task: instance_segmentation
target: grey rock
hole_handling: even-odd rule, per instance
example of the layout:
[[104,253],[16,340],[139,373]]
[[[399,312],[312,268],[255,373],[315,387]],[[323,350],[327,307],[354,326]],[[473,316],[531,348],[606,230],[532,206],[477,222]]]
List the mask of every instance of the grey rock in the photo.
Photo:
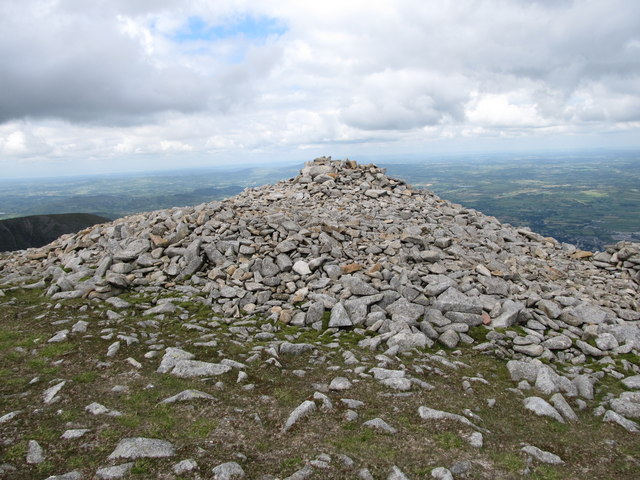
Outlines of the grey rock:
[[528,410],[534,413],[539,416],[547,416],[561,423],[565,423],[565,421],[558,411],[545,400],[539,397],[529,397],[524,399],[524,407]]
[[410,379],[404,378],[388,378],[380,380],[380,383],[385,386],[392,389],[402,391],[407,391],[411,389],[412,383]]
[[613,411],[609,410],[604,414],[603,421],[618,424],[626,430],[631,433],[635,433],[640,432],[640,425],[633,421],[625,418],[625,417]]
[[592,400],[594,397],[594,388],[592,379],[586,375],[577,375],[573,380],[573,382],[576,387],[578,395],[588,400]]
[[471,446],[475,448],[482,448],[483,446],[483,441],[484,441],[482,433],[478,432],[472,432],[468,437],[468,441],[470,445]]
[[515,360],[508,361],[506,366],[512,380],[515,381],[526,380],[529,382],[534,382],[536,381],[541,364],[538,360],[530,362]]
[[406,372],[402,370],[396,370],[386,369],[378,367],[375,367],[370,370],[370,372],[376,380],[383,380],[391,378],[404,378]]
[[83,474],[79,471],[73,471],[60,475],[55,475],[47,477],[45,480],[80,480],[83,478]]
[[193,471],[198,469],[198,465],[196,461],[192,459],[186,459],[179,462],[172,467],[173,472],[177,475],[182,475]]
[[170,442],[162,440],[140,437],[122,439],[108,458],[111,460],[121,458],[129,459],[171,457],[176,453],[174,447]]
[[521,449],[521,451],[534,458],[540,462],[553,465],[563,465],[565,462],[558,456],[552,453],[542,450],[537,447],[531,445],[527,445]]
[[151,245],[149,241],[145,239],[139,239],[135,240],[129,244],[123,249],[116,252],[113,256],[114,260],[127,262],[135,259],[145,252],[149,249]]
[[397,352],[404,352],[416,348],[424,348],[428,345],[428,340],[425,334],[421,332],[412,333],[410,330],[404,330],[386,340],[389,347],[397,347]]
[[124,477],[127,475],[134,465],[133,461],[123,464],[114,466],[101,468],[97,470],[95,476],[97,479],[106,480],[119,479]]
[[305,343],[291,343],[286,341],[280,344],[279,351],[281,354],[298,355],[315,349],[314,345],[309,344]]
[[306,276],[311,274],[312,273],[308,263],[302,260],[298,260],[300,261],[295,262],[292,267],[293,271],[297,273],[302,276]]
[[68,430],[67,430],[62,434],[60,438],[63,439],[68,440],[80,438],[90,431],[89,429],[70,429]]
[[393,435],[397,433],[397,429],[391,426],[386,422],[380,418],[375,418],[363,423],[363,427],[368,427],[381,432]]
[[352,386],[351,382],[347,378],[343,377],[335,377],[329,385],[329,390],[336,391],[342,391],[350,389]]
[[175,376],[182,378],[189,378],[201,376],[216,376],[224,374],[232,370],[231,366],[207,362],[192,360],[178,360],[173,369],[170,373]]
[[562,312],[562,310],[558,304],[550,300],[543,300],[538,301],[537,306],[540,310],[544,312],[549,318],[554,319],[558,318]]
[[554,336],[549,338],[541,343],[542,346],[550,350],[564,350],[570,348],[572,345],[572,340],[568,336],[564,335]]
[[387,480],[409,480],[409,479],[396,465],[392,466],[392,470],[387,477]]
[[28,444],[28,448],[26,458],[26,464],[39,464],[44,462],[45,458],[43,449],[37,441],[33,440],[29,440]]
[[285,432],[289,431],[293,426],[303,418],[311,414],[316,410],[316,406],[314,402],[308,400],[305,401],[292,411],[287,420],[282,428],[282,431]]
[[556,393],[550,398],[551,402],[556,410],[561,413],[561,414],[567,421],[572,422],[578,422],[579,420],[577,416],[571,407],[565,399],[560,393]]
[[452,311],[465,313],[480,314],[482,313],[482,305],[478,299],[474,297],[468,297],[453,287],[449,287],[444,293],[440,294],[434,304],[434,308],[444,312]]
[[541,356],[544,352],[544,347],[541,345],[529,344],[531,345],[514,345],[513,350],[520,353],[533,357],[537,357]]
[[364,281],[358,277],[345,275],[339,280],[352,294],[360,296],[366,296],[375,295],[379,293],[375,288],[368,283]]
[[235,462],[227,462],[217,466],[212,469],[213,477],[214,480],[227,480],[240,479],[245,477],[245,472],[239,464]]
[[459,344],[460,338],[458,334],[452,329],[447,329],[438,337],[438,341],[448,348],[454,348]]
[[453,475],[449,469],[442,467],[437,467],[431,470],[431,477],[438,480],[452,480],[454,479]]
[[615,336],[610,333],[603,333],[596,337],[595,342],[598,349],[603,350],[613,350],[618,348],[619,344]]
[[213,396],[204,392],[199,391],[197,390],[189,389],[181,392],[173,396],[167,398],[161,401],[160,404],[167,404],[198,399],[214,400]]
[[43,392],[42,397],[44,404],[47,405],[52,403],[57,400],[57,395],[66,383],[66,381],[62,381],[51,387]]
[[174,368],[178,361],[183,360],[190,360],[196,357],[194,355],[181,349],[172,347],[168,347],[165,351],[165,354],[162,359],[159,368],[157,369],[157,373],[167,373]]
[[330,319],[328,324],[329,328],[344,327],[348,327],[353,326],[353,323],[349,317],[347,311],[342,303],[336,303],[332,309]]
[[384,308],[391,316],[397,316],[405,319],[409,322],[416,322],[425,314],[425,307],[421,305],[409,302],[406,298],[401,298]]
[[621,415],[625,417],[636,418],[640,418],[640,403],[635,402],[622,398],[610,400],[610,405],[612,410]]
[[517,322],[519,314],[525,307],[522,303],[508,299],[503,302],[500,315],[491,321],[491,326],[495,328],[505,328],[509,327],[513,325]]
[[607,316],[606,312],[600,308],[587,303],[580,303],[579,305],[572,307],[565,308],[560,316],[561,320],[570,325],[579,327],[584,324],[600,324],[604,322]]
[[475,429],[484,432],[488,431],[474,424],[465,417],[455,414],[434,409],[428,408],[430,407],[421,406],[418,410],[419,417],[425,420],[453,420],[464,424],[470,426]]
[[[640,375],[635,375],[633,376],[627,377],[623,379],[622,378],[622,382],[627,388],[634,389],[640,389]],[[0,418],[0,422],[1,424],[1,420]]]

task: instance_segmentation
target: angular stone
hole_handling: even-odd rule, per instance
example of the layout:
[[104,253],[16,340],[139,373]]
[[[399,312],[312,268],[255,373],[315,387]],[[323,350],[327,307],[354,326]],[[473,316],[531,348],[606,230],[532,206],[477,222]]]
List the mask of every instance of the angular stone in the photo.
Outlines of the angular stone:
[[235,462],[227,462],[217,466],[212,469],[213,476],[213,480],[228,480],[241,479],[245,477],[245,472],[239,464]]
[[278,351],[282,354],[297,355],[313,350],[315,348],[314,345],[309,344],[305,343],[291,343],[286,341],[281,343]]
[[51,387],[43,392],[42,397],[44,404],[47,405],[53,403],[57,399],[57,395],[67,382],[63,381]]
[[178,402],[201,399],[210,400],[214,400],[213,396],[204,392],[199,391],[197,390],[189,389],[181,392],[173,396],[169,397],[165,399],[160,402],[162,404],[168,404]]
[[603,418],[603,421],[612,423],[616,423],[621,426],[626,430],[631,433],[635,433],[640,432],[640,425],[637,423],[624,417],[613,411],[607,410]]
[[390,348],[397,347],[399,352],[404,352],[416,348],[426,348],[428,340],[425,334],[421,332],[413,333],[409,330],[404,330],[387,339],[387,344]]
[[312,273],[308,263],[302,260],[298,260],[300,261],[295,262],[292,267],[293,271],[297,273],[302,276],[306,276],[311,274]]
[[380,418],[375,418],[365,422],[363,424],[364,427],[368,427],[381,432],[393,435],[399,431],[397,429],[391,426],[386,422]]
[[353,326],[353,323],[349,317],[347,311],[342,303],[336,303],[334,307],[332,308],[328,326],[329,328],[342,327],[348,327]]
[[521,449],[521,451],[543,463],[555,465],[561,465],[565,463],[560,457],[552,453],[542,450],[537,447],[531,445],[527,445]]
[[450,287],[443,293],[439,295],[433,306],[434,308],[444,312],[452,311],[465,313],[480,314],[482,313],[482,305],[479,299],[474,297],[469,297],[460,292],[455,287]]
[[517,322],[519,314],[525,307],[522,303],[514,301],[508,299],[503,302],[500,315],[491,321],[491,326],[495,328],[506,328],[511,326]]
[[231,371],[231,367],[226,365],[193,360],[178,360],[173,369],[170,373],[175,376],[182,378],[189,378],[203,376],[216,376],[224,374]]
[[640,389],[640,375],[637,375],[633,376],[627,377],[622,380],[622,382],[627,388],[634,389]]
[[460,338],[458,334],[452,329],[447,329],[438,337],[438,341],[448,348],[454,348],[458,345]]
[[604,322],[607,316],[606,312],[598,307],[585,303],[581,303],[574,307],[565,308],[560,316],[561,320],[570,325],[578,327],[586,323],[589,324],[600,324]]
[[345,275],[339,281],[354,295],[362,296],[366,296],[375,295],[379,293],[375,288],[361,279],[356,276],[351,276]]
[[329,390],[336,391],[342,391],[350,389],[352,386],[351,382],[347,378],[343,377],[335,377],[331,382],[329,386]]
[[309,400],[306,400],[295,409],[292,411],[287,420],[282,428],[282,431],[285,432],[289,431],[298,421],[314,412],[316,410],[316,406],[314,402]]
[[102,480],[112,480],[119,479],[125,477],[134,466],[134,462],[129,462],[124,464],[108,467],[101,468],[96,471],[95,478]]
[[547,416],[561,423],[565,423],[565,421],[558,411],[556,409],[543,399],[539,397],[529,397],[524,399],[524,407],[539,416]]
[[151,245],[149,240],[143,239],[135,240],[129,244],[123,249],[115,253],[113,257],[115,260],[127,262],[135,259],[145,252],[148,251]]
[[416,322],[425,314],[425,307],[421,305],[409,302],[406,298],[401,298],[387,306],[385,310],[391,315],[396,315],[406,319],[408,322]]
[[571,407],[565,399],[560,393],[556,393],[550,398],[551,402],[556,410],[558,410],[565,419],[570,422],[578,422],[579,420],[577,416]]
[[181,360],[190,360],[196,357],[195,355],[181,349],[173,347],[169,347],[165,349],[165,354],[162,359],[159,368],[157,369],[157,373],[167,373]]
[[174,446],[170,442],[162,440],[140,437],[122,439],[108,458],[111,460],[119,458],[133,459],[140,458],[150,458],[169,457],[175,454]]
[[429,408],[430,407],[421,406],[418,410],[419,417],[425,420],[453,420],[469,426],[475,429],[480,431],[487,432],[485,429],[481,428],[474,424],[465,417],[447,412],[433,409]]
[[572,339],[565,335],[554,336],[549,338],[541,343],[542,346],[550,350],[564,350],[570,348],[572,345]]
[[544,352],[544,347],[541,345],[532,344],[528,345],[514,345],[513,350],[520,353],[533,357],[537,357],[541,356]]
[[43,449],[38,442],[34,440],[30,440],[28,443],[28,448],[26,458],[26,464],[39,464],[44,462],[45,458]]

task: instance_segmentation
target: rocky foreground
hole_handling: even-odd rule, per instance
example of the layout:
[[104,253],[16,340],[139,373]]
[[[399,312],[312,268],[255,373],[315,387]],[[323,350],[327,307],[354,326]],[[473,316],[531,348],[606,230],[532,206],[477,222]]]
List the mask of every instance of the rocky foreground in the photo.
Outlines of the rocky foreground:
[[0,256],[0,340],[3,383],[0,400],[0,474],[12,478],[316,478],[637,478],[640,467],[638,440],[640,409],[640,245],[622,242],[595,255],[453,204],[390,178],[378,167],[322,158],[308,164],[295,179],[247,191],[226,201],[135,215],[64,237],[47,246]]

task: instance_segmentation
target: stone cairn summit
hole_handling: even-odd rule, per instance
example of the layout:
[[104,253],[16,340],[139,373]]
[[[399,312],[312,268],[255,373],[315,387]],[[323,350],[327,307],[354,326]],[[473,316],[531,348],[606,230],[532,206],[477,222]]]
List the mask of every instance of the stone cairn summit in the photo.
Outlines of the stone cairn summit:
[[[515,228],[474,210],[447,202],[427,190],[414,190],[403,181],[387,177],[383,168],[323,157],[307,163],[297,177],[274,185],[250,189],[225,201],[164,210],[130,216],[63,237],[44,247],[0,256],[0,288],[41,288],[54,300],[85,298],[117,304],[119,295],[127,291],[156,293],[167,290],[177,292],[179,301],[201,302],[229,321],[259,314],[292,325],[317,329],[357,328],[377,333],[364,339],[360,346],[395,353],[439,343],[449,348],[474,342],[469,330],[483,325],[492,331],[474,348],[518,361],[532,357],[578,365],[590,357],[602,358],[640,351],[639,307],[640,245],[623,241],[595,255],[538,235],[526,228]],[[150,313],[175,313],[180,307],[162,298]],[[500,330],[518,325],[520,330]]]

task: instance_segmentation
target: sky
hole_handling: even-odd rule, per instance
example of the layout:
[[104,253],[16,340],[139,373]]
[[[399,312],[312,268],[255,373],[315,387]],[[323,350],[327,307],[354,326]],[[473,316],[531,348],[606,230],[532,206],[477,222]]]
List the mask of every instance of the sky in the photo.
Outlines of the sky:
[[525,151],[541,149],[640,148],[640,3],[636,0],[324,0],[320,3],[295,0],[0,0],[0,178],[171,169],[184,167],[305,161],[323,154],[356,159],[373,155],[435,155],[450,152]]

